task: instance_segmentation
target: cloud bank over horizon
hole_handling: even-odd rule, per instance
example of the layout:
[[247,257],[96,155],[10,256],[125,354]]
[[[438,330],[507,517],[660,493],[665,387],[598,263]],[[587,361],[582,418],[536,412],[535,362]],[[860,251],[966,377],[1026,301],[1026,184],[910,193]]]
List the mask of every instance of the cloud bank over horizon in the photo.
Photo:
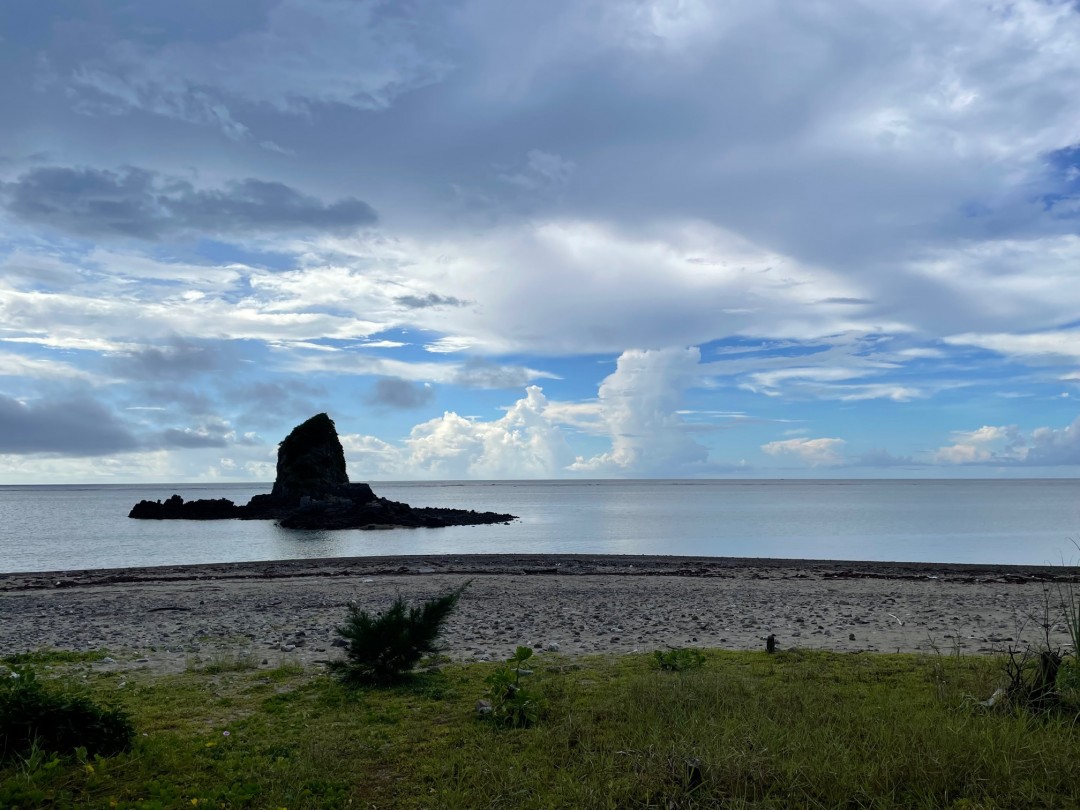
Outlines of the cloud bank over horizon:
[[60,7],[0,7],[5,123],[0,135],[0,454],[3,482],[247,480],[271,477],[275,441],[316,411],[336,418],[354,478],[1069,476],[1080,474],[1080,94],[1080,10],[1064,0],[983,3],[759,3],[739,8],[663,0],[559,1],[528,8],[478,0],[400,5],[376,0],[264,0],[171,6],[73,2]]

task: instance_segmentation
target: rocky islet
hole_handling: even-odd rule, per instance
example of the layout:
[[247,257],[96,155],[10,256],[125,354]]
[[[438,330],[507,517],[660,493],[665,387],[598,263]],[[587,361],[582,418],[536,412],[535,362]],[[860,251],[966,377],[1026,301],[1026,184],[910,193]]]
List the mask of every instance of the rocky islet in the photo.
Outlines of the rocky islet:
[[436,528],[457,525],[505,523],[515,519],[514,515],[491,512],[431,507],[416,507],[378,497],[367,483],[351,483],[348,478],[343,450],[333,420],[322,412],[299,425],[279,444],[275,483],[270,494],[255,495],[247,504],[239,505],[227,499],[205,499],[186,501],[177,493],[164,501],[141,500],[129,513],[129,518],[155,520],[218,520],[223,519],[274,520],[287,529],[359,529],[401,527]]

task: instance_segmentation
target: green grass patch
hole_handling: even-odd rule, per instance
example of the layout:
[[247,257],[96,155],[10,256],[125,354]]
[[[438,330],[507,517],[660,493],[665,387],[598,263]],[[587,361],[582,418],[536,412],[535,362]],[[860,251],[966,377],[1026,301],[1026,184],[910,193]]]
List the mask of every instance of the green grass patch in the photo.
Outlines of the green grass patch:
[[76,651],[57,649],[43,649],[35,651],[11,654],[0,658],[0,663],[9,666],[22,666],[26,665],[39,666],[47,666],[80,663],[90,663],[102,660],[108,655],[107,650],[101,649],[86,651]]
[[164,678],[131,671],[120,689],[116,675],[94,674],[85,682],[91,694],[127,709],[137,726],[136,747],[129,753],[93,760],[39,756],[0,769],[0,807],[177,808],[277,808],[395,807],[410,808],[691,808],[695,807],[814,808],[983,808],[1076,806],[1080,801],[1080,728],[1071,717],[988,712],[976,705],[996,686],[1001,665],[993,659],[801,652],[776,654],[706,651],[702,666],[683,671],[663,671],[649,655],[580,659],[536,656],[527,685],[542,698],[547,711],[528,728],[506,728],[477,716],[474,704],[488,693],[495,664],[455,664],[419,674],[392,688],[354,690],[317,670],[288,667],[272,671],[189,672]]
[[241,672],[259,669],[260,658],[254,651],[248,650],[219,652],[212,655],[208,660],[198,659],[191,663],[187,668],[208,674],[213,675],[229,672]]

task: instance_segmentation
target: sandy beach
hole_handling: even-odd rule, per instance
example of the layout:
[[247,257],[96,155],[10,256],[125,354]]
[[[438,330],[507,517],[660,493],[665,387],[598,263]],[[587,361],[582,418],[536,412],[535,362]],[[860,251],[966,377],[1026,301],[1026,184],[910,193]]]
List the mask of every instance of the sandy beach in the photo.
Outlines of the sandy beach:
[[[587,555],[494,555],[333,559],[38,573],[0,574],[0,654],[47,648],[79,650],[107,648],[113,661],[95,667],[176,671],[224,656],[246,656],[268,667],[286,661],[322,663],[339,654],[333,629],[345,616],[347,603],[378,611],[399,594],[410,600],[424,599],[473,579],[443,637],[444,653],[458,660],[502,659],[520,644],[565,655],[633,652],[683,646],[763,650],[766,635],[775,634],[779,646],[842,651],[990,653],[1042,638],[1046,599],[1055,606],[1061,586],[1080,582],[1080,568]],[[1067,637],[1054,609],[1053,643],[1064,645]]]

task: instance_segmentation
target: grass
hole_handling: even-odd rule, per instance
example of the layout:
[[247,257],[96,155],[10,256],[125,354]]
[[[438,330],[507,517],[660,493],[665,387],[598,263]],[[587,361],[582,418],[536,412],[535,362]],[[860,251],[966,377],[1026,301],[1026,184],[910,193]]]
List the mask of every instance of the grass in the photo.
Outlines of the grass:
[[22,666],[26,665],[39,666],[48,666],[81,663],[90,663],[102,660],[108,655],[108,650],[100,649],[88,651],[76,651],[48,648],[35,651],[12,654],[0,658],[0,664],[7,666]]
[[474,707],[495,664],[451,664],[388,689],[353,691],[317,670],[294,666],[270,671],[193,671],[159,678],[140,671],[125,673],[126,686],[118,688],[118,675],[90,674],[86,683],[93,694],[129,709],[140,735],[133,753],[92,761],[60,760],[42,754],[0,769],[0,807],[235,808],[688,808],[696,807],[829,808],[951,807],[955,808],[1058,807],[1080,804],[1080,727],[1072,718],[986,713],[969,697],[986,698],[995,687],[1001,664],[988,658],[788,652],[776,654],[709,651],[702,667],[677,673],[659,670],[649,655],[573,660],[541,656],[529,683],[546,701],[547,714],[531,729],[503,729],[477,718]]
[[242,672],[255,670],[259,668],[260,658],[253,650],[243,650],[218,652],[211,655],[209,659],[197,658],[188,664],[188,669],[199,671],[211,675],[215,675],[230,672]]

